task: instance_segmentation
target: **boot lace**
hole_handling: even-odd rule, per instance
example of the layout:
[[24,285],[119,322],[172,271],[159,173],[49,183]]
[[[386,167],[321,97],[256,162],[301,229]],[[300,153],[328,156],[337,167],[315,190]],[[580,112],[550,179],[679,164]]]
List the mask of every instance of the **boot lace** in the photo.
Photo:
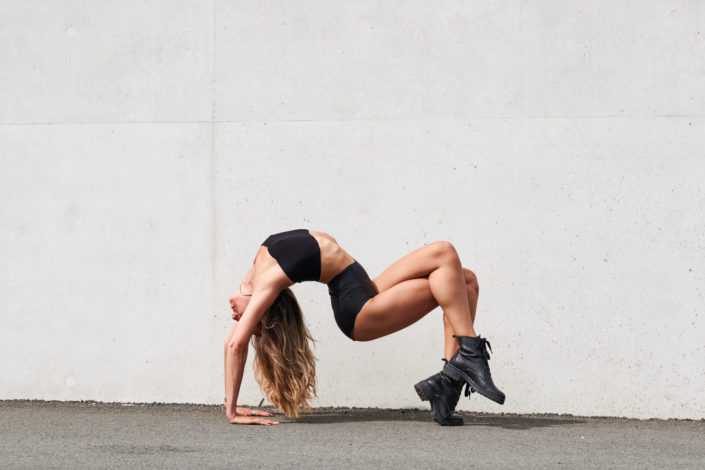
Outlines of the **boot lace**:
[[479,347],[480,353],[484,359],[489,360],[490,358],[490,352],[492,352],[492,350],[490,342],[485,338],[480,337],[480,343]]
[[[481,357],[487,360],[491,359],[490,358],[490,352],[493,352],[491,347],[491,343],[485,338],[479,337],[479,342],[478,351]],[[471,387],[469,383],[466,382],[465,385],[464,396],[471,398],[472,393],[476,392],[475,388]],[[488,375],[491,373],[487,370]]]

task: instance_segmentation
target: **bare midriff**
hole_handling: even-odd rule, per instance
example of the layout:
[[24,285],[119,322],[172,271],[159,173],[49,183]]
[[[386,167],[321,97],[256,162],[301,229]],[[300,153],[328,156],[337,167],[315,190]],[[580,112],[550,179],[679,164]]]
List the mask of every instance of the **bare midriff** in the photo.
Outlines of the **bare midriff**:
[[355,261],[353,257],[340,247],[336,240],[327,233],[309,230],[309,233],[315,238],[319,245],[321,257],[321,273],[320,282],[327,284],[331,280],[344,269]]

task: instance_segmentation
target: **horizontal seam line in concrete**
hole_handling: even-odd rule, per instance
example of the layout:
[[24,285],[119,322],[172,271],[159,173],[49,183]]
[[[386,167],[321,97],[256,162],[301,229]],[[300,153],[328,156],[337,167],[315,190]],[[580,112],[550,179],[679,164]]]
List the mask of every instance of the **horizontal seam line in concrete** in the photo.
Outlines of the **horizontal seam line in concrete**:
[[665,115],[606,115],[584,116],[528,116],[524,117],[514,116],[473,117],[460,119],[450,118],[406,119],[384,118],[358,119],[282,119],[264,120],[260,119],[242,120],[192,120],[156,121],[76,121],[60,122],[56,121],[36,122],[26,122],[0,123],[0,126],[38,126],[61,125],[126,125],[133,124],[137,125],[146,124],[209,124],[232,123],[267,123],[290,122],[314,123],[321,122],[432,122],[437,121],[460,122],[466,122],[484,120],[559,120],[564,119],[568,120],[575,119],[649,119],[672,118],[703,118],[705,115],[695,114],[667,114]]

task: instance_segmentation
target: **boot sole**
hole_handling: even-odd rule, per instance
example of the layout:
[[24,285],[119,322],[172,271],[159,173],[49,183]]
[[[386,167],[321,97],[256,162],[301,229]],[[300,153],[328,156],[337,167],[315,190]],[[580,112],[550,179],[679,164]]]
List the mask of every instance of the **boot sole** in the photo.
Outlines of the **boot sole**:
[[461,379],[465,380],[470,386],[475,391],[479,393],[485,397],[499,404],[504,404],[505,400],[505,397],[499,396],[481,388],[467,375],[462,371],[448,362],[446,362],[442,371],[451,377],[456,380]]
[[[418,383],[414,385],[415,390],[419,397],[422,401],[428,401],[430,400],[429,396],[431,394],[427,391],[423,391],[423,385],[426,385],[422,382]],[[428,392],[429,395],[427,395]]]
[[424,390],[424,382],[418,382],[414,387],[419,397],[423,401],[429,401],[431,406],[431,410],[434,415],[434,420],[438,423],[443,426],[464,426],[464,421],[461,416],[457,415],[459,419],[451,420],[440,417],[436,414],[435,409],[433,402],[428,397],[430,394],[430,392]]
[[459,420],[452,420],[442,419],[437,416],[436,417],[434,412],[434,420],[439,424],[442,426],[462,426],[464,425],[464,421],[461,416]]

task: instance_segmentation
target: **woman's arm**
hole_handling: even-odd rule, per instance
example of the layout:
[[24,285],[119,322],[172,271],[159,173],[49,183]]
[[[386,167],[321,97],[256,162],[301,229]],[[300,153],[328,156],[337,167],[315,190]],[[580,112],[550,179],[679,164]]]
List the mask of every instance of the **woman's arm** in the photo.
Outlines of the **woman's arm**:
[[275,415],[262,411],[256,411],[246,408],[236,406],[236,402],[247,356],[247,346],[242,353],[229,354],[226,363],[226,385],[228,392],[226,395],[226,417],[231,424],[253,424],[272,425],[279,423],[269,419],[257,417],[262,416],[270,417]]
[[[236,424],[277,424],[276,421],[251,416],[252,410],[237,407],[237,401],[244,371],[248,350],[248,342],[256,327],[265,312],[272,304],[281,290],[268,283],[260,283],[263,287],[256,288],[248,305],[236,326],[233,327],[226,349],[225,379],[226,399],[225,412],[230,423]],[[273,416],[269,413],[259,412],[259,415]]]

